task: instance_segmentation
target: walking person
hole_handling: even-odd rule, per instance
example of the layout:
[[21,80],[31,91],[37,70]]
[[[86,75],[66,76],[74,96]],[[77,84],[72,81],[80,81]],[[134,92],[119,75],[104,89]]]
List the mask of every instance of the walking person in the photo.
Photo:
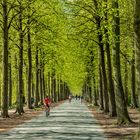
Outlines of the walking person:
[[78,98],[77,93],[75,97],[77,101],[77,96]]
[[80,101],[80,94],[78,97]]

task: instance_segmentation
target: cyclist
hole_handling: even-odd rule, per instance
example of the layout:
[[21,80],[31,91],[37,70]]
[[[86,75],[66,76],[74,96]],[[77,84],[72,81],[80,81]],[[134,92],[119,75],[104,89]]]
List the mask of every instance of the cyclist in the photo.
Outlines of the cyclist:
[[49,97],[47,95],[46,98],[44,100],[45,109],[48,109],[48,116],[50,113],[50,107],[51,101]]

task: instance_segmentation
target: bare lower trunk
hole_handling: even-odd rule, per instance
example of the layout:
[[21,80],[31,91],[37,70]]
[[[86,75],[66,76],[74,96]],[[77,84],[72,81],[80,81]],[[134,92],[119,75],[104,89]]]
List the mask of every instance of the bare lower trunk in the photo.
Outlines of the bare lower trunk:
[[125,67],[124,80],[124,91],[126,104],[129,105],[128,98],[128,71],[127,60],[125,60]]
[[35,106],[38,106],[39,98],[39,88],[38,90],[39,84],[39,71],[38,66],[39,68],[38,57],[38,46],[36,46],[36,77],[34,78],[36,78],[35,82],[36,80],[35,91]]
[[2,53],[2,116],[5,117],[9,117],[8,112],[8,16],[7,18],[8,14],[7,5],[7,0],[3,0],[3,6],[2,4],[3,12],[3,38]]
[[30,30],[30,26],[29,28],[30,24],[30,20],[28,19],[29,20],[28,23],[28,81],[27,85],[28,89],[27,87],[28,91],[27,90],[28,94],[28,108],[31,109],[32,108],[31,101],[31,95],[32,89],[31,91],[32,79],[32,58],[31,47],[31,43]]
[[60,77],[58,75],[57,82],[57,88],[58,100],[59,102],[61,100],[60,91]]
[[98,106],[97,99],[97,93],[96,86],[95,75],[93,78],[93,85],[94,89],[93,87],[94,99],[94,106]]
[[[140,75],[140,29],[139,31],[140,27],[140,2],[139,0],[135,0],[135,19],[134,17],[135,21],[134,23],[135,35],[135,52],[136,50],[135,54],[136,70],[136,93],[138,94],[139,104],[140,102],[140,77],[139,79]],[[138,134],[139,138],[137,139],[140,139],[140,122],[139,125],[139,132]],[[140,110],[140,104],[139,106],[139,112]],[[139,121],[140,119],[140,114],[139,116]]]
[[127,107],[125,100],[124,92],[122,84],[121,72],[120,63],[120,22],[118,6],[118,1],[113,1],[113,4],[112,5],[116,12],[115,11],[113,19],[114,23],[113,26],[114,24],[113,30],[115,35],[114,38],[113,55],[113,63],[114,73],[114,77],[116,92],[116,100],[117,110],[117,114],[118,124],[121,124],[130,123],[131,121],[128,114]]
[[102,75],[101,70],[99,65],[99,95],[100,109],[103,110],[104,109],[103,96],[103,90],[102,79]]
[[12,106],[12,75],[11,62],[9,64],[9,106]]
[[47,78],[48,82],[47,81],[48,85],[47,83],[48,92],[48,96],[51,97],[50,95],[51,85],[50,76],[51,78],[50,73],[49,71],[48,73],[48,80]]
[[105,36],[106,42],[106,47],[107,63],[107,68],[108,84],[108,89],[110,102],[110,106],[109,108],[111,117],[112,116],[116,116],[117,114],[116,109],[116,105],[115,96],[114,87],[112,75],[112,66],[111,62],[110,47],[109,41],[108,26],[108,15],[107,11],[108,7],[107,3],[108,5],[108,0],[104,0],[105,2],[105,7],[104,18],[106,23],[104,29]]
[[[136,56],[133,56],[133,58],[131,62],[131,107],[135,108],[139,107],[138,106],[136,98],[136,83],[135,70],[135,58],[134,57]],[[133,54],[135,55],[134,51]]]
[[42,72],[42,67],[39,72],[39,83],[40,95],[40,103],[43,104],[43,85]]
[[103,89],[104,103],[104,110],[106,113],[109,112],[109,101],[108,94],[107,83],[107,79],[105,65],[104,54],[104,50],[102,45],[104,44],[101,43],[102,41],[100,37],[100,35],[99,35],[100,49],[101,64],[102,79],[103,85]]
[[20,116],[22,112],[23,113],[24,113],[23,106],[23,32],[22,25],[23,27],[22,22],[22,14],[23,10],[21,2],[19,2],[19,12],[20,10],[19,17],[19,48],[20,46],[19,51],[19,63],[18,78],[18,89],[17,104],[17,111],[19,114]]
[[55,74],[54,72],[53,80],[54,92],[54,102],[57,102],[57,98],[56,87],[56,81]]

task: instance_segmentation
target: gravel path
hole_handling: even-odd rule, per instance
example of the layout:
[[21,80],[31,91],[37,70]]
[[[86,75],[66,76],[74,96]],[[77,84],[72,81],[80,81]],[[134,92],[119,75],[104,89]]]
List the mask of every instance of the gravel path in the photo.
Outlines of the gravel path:
[[45,112],[44,112],[36,118],[33,119],[15,128],[10,130],[10,131],[0,134],[0,140],[51,140],[105,140],[104,136],[103,131],[97,123],[97,122],[93,117],[93,116],[87,107],[83,103],[81,104],[79,100],[74,100],[74,98],[70,104],[67,100],[66,102],[51,110],[51,112],[50,116],[46,118],[45,116]]

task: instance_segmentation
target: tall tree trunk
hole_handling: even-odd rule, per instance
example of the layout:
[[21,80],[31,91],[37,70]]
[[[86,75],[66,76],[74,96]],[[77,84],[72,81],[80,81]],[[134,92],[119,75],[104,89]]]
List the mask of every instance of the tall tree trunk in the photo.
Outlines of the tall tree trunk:
[[[41,61],[41,69],[42,83],[42,94],[43,98],[44,99],[46,95],[45,91],[46,93],[45,84],[46,86],[45,81],[44,68],[45,65],[44,62],[45,55],[43,51],[41,51],[42,60]],[[42,104],[43,102],[43,101],[42,99]]]
[[47,97],[46,96],[46,84],[44,83],[46,83],[45,79],[44,70],[44,64],[43,67],[42,76],[42,80],[43,92],[43,98]]
[[31,87],[32,86],[31,88],[33,89],[30,91],[32,91],[32,95],[31,95],[34,99],[35,97],[35,87],[34,80],[34,76],[32,72],[32,81],[31,79],[32,83]]
[[36,44],[36,81],[35,90],[36,88],[35,93],[35,99],[36,97],[35,102],[35,106],[38,106],[39,98],[39,88],[38,90],[39,84],[39,73],[38,75],[39,71],[39,67],[38,69],[39,65],[38,58],[38,47]]
[[58,101],[61,101],[60,92],[60,76],[58,74],[57,83],[57,91],[58,97]]
[[117,0],[113,1],[112,6],[115,12],[113,18],[114,23],[113,26],[114,24],[113,31],[115,36],[114,37],[114,43],[115,43],[113,47],[113,59],[114,77],[116,92],[116,98],[117,112],[117,116],[118,124],[123,124],[131,122],[131,121],[128,114],[127,107],[125,100],[123,86],[122,87],[122,82],[120,66],[120,24],[119,11],[118,0],[116,1]]
[[102,79],[102,75],[100,65],[99,66],[99,95],[100,109],[103,110],[104,109],[104,105],[103,94],[103,88]]
[[19,69],[18,73],[19,71],[18,76],[18,91],[17,106],[17,111],[19,114],[20,116],[22,112],[23,113],[24,113],[23,106],[23,30],[22,19],[23,21],[22,16],[23,8],[21,2],[19,2]]
[[9,106],[12,106],[12,73],[11,62],[9,62]]
[[[0,89],[0,111],[2,107],[2,98],[1,87]],[[1,80],[0,83],[1,85]]]
[[2,53],[2,116],[5,117],[9,117],[8,112],[8,15],[7,0],[3,0],[2,3],[3,13],[2,17],[3,15],[2,19],[3,17],[3,38]]
[[65,83],[64,81],[62,86],[63,92],[63,99],[64,101],[67,97],[66,98],[65,87]]
[[65,99],[67,99],[69,95],[69,92],[68,87],[66,82],[65,85],[65,96],[66,94]]
[[43,104],[43,85],[42,72],[42,62],[40,62],[41,64],[39,72],[39,85],[40,89],[39,87],[40,91],[40,103]]
[[51,73],[51,94],[52,102],[54,102],[54,82],[53,77],[53,73]]
[[88,102],[91,103],[92,103],[93,98],[92,97],[93,93],[92,95],[92,88],[93,90],[92,86],[92,82],[93,82],[90,74],[89,73],[91,72],[88,71],[87,77],[86,80],[87,84],[87,88]]
[[124,80],[124,91],[126,104],[129,105],[128,98],[128,65],[127,67],[128,63],[127,65],[127,60],[125,60],[125,67]]
[[[31,48],[31,42],[30,27],[30,15],[28,14],[27,29],[28,44],[28,81],[27,88],[28,86],[27,90],[28,88],[27,94],[28,92],[28,108],[31,109],[32,108],[31,101],[31,95],[32,89],[31,91],[32,79],[32,55],[31,51],[32,53]],[[28,12],[30,12],[30,4],[28,0]]]
[[89,103],[92,103],[92,87],[90,85],[88,88],[89,99]]
[[50,79],[51,75],[50,77],[50,72],[48,72],[48,83],[47,81],[48,85],[47,84],[48,92],[48,96],[51,97],[50,95],[51,89],[51,80]]
[[53,102],[57,102],[57,98],[56,89],[56,84],[55,71],[53,70],[51,77],[51,95],[52,93]]
[[[19,85],[18,84],[18,78],[19,80],[18,76],[19,77],[18,75],[19,71],[18,66],[19,68],[18,64],[18,60],[16,54],[15,55],[15,62],[16,74],[16,78],[15,82],[16,86],[16,103],[17,105],[18,97],[18,89]],[[15,112],[16,114],[17,112],[17,107]]]
[[58,99],[57,98],[56,88],[56,84],[55,71],[53,77],[53,81],[54,91],[53,89],[54,95],[54,102],[57,102]]
[[104,10],[105,8],[104,15],[105,25],[104,30],[106,42],[106,47],[107,63],[107,68],[108,84],[108,89],[110,102],[110,106],[109,111],[110,109],[110,115],[113,116],[117,116],[116,107],[115,95],[114,88],[113,80],[112,75],[112,69],[111,62],[110,49],[109,38],[108,31],[107,26],[108,28],[108,13],[107,15],[108,9],[108,0],[104,0],[105,2],[105,6]]
[[136,82],[134,81],[136,81],[135,74],[135,53],[133,50],[133,57],[131,61],[131,107],[135,108],[139,107],[138,106],[136,98],[136,85],[135,87]]
[[[35,97],[35,85],[33,81],[32,84],[32,95],[31,95],[34,99]],[[33,76],[33,75],[32,74],[32,76]],[[33,79],[32,78],[32,80],[33,80]]]
[[100,47],[99,45],[100,49],[99,47],[100,50],[101,64],[102,80],[103,79],[102,83],[103,81],[103,89],[104,103],[104,110],[106,113],[109,112],[109,101],[108,94],[107,83],[107,79],[105,66],[104,51],[102,42],[102,38],[100,34],[99,37]]
[[96,85],[95,76],[94,74],[93,81],[93,87],[94,99],[94,106],[98,106],[97,100],[97,96]]
[[86,78],[86,95],[88,98],[85,99],[89,102],[89,89],[88,82]]
[[60,87],[61,99],[62,101],[64,99],[63,92],[63,83],[60,77]]
[[114,90],[114,84],[112,76],[112,71],[111,62],[110,51],[110,47],[108,43],[106,43],[106,47],[107,59],[107,68],[108,68],[107,72],[108,76],[108,87],[110,102],[110,115],[113,116],[117,116],[116,107],[115,93]]
[[65,93],[66,89],[65,91],[66,87],[65,89],[65,83],[64,81],[62,87],[63,85],[63,98],[64,100],[68,97],[66,97],[66,91]]
[[[97,30],[98,30],[98,34],[99,50],[101,68],[102,76],[103,82],[102,80],[103,85],[103,89],[104,103],[104,112],[108,113],[109,111],[109,99],[108,95],[107,82],[106,70],[105,65],[104,49],[103,44],[103,36],[101,30],[101,17],[97,14],[95,18],[96,22]],[[98,14],[100,8],[100,4],[98,4],[97,0],[94,0],[94,4],[97,11]]]
[[[136,61],[135,59],[136,65],[136,93],[138,94],[139,104],[140,102],[140,77],[139,79],[140,75],[140,29],[139,31],[140,27],[140,2],[139,0],[135,0],[135,14],[134,21],[135,37],[135,52],[136,50],[135,55],[135,57]],[[138,135],[139,133],[139,139],[140,137],[140,122],[139,125],[139,131]],[[140,110],[140,104],[139,106],[139,112]],[[139,119],[140,121],[140,117],[139,115]]]

